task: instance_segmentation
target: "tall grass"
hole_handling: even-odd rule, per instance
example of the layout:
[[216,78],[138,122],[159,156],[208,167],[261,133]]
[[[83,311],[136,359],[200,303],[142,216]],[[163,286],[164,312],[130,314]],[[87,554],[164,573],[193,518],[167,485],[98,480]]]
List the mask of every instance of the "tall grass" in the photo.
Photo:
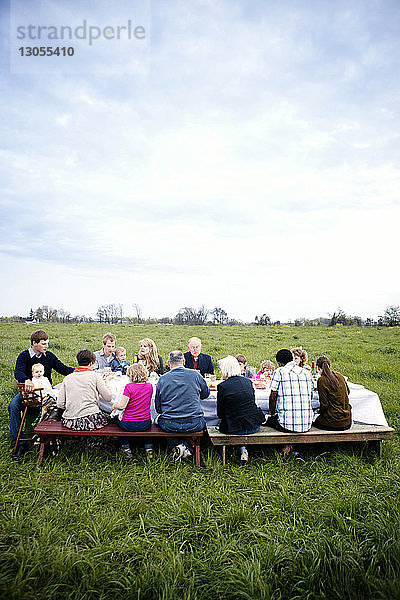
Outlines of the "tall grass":
[[[304,448],[299,459],[284,461],[272,448],[253,450],[249,466],[243,469],[233,455],[224,469],[217,452],[205,447],[202,452],[202,467],[198,470],[191,464],[173,465],[166,460],[164,449],[160,448],[153,463],[146,463],[139,449],[132,464],[124,463],[117,453],[90,449],[84,444],[69,444],[57,457],[50,457],[39,467],[33,450],[22,463],[12,463],[9,457],[6,406],[15,388],[12,371],[17,353],[25,347],[30,328],[23,326],[1,326],[1,428],[0,465],[1,473],[0,598],[9,599],[208,599],[317,599],[321,598],[400,599],[400,465],[398,436],[384,443],[383,456],[379,461],[363,447]],[[131,356],[144,335],[154,338],[164,358],[170,349],[184,348],[186,340],[194,333],[200,334],[205,348],[215,359],[241,350],[255,367],[265,358],[272,358],[279,348],[302,344],[312,357],[326,353],[341,372],[379,393],[390,425],[396,426],[399,417],[399,329],[305,328],[202,328],[120,326],[112,328]],[[52,350],[64,361],[71,364],[78,347],[98,348],[104,327],[48,326]]]

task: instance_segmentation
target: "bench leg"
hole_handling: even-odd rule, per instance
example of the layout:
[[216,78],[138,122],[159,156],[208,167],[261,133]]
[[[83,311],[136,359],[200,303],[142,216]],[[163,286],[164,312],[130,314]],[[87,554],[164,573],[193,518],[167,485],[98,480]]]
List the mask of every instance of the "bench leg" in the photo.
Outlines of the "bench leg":
[[45,447],[48,443],[49,442],[49,438],[47,438],[43,436],[43,437],[40,438],[40,444],[38,458],[38,463],[40,464],[43,462]]
[[226,447],[224,444],[222,447],[222,465],[225,466],[226,464]]
[[200,466],[200,444],[198,441],[195,446],[195,460],[196,468],[199,468]]
[[378,459],[380,459],[382,456],[382,440],[372,440],[374,441],[370,441],[369,444],[370,448],[376,453]]

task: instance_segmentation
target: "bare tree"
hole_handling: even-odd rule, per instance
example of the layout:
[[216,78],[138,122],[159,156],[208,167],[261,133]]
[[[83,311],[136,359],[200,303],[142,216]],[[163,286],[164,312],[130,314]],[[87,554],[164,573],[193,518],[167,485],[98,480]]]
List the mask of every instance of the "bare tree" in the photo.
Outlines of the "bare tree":
[[135,303],[132,305],[136,315],[137,322],[138,324],[142,323],[142,315],[143,315],[141,306],[139,304]]

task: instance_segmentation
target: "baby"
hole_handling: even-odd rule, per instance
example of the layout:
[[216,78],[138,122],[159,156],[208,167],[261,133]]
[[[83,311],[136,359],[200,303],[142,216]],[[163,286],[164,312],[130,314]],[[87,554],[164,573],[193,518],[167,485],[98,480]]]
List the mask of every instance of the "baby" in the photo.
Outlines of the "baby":
[[271,380],[274,372],[275,368],[274,364],[269,360],[266,360],[262,362],[260,366],[260,370],[256,373],[255,378],[256,379],[258,380],[262,378],[266,378]]
[[115,372],[116,371],[121,371],[124,375],[126,372],[126,367],[130,366],[130,362],[126,360],[126,349],[123,347],[117,347],[115,351],[115,358],[110,362],[111,371]]
[[46,395],[56,399],[57,398],[58,390],[53,389],[51,384],[48,378],[44,376],[44,366],[40,363],[35,363],[32,367],[32,382],[35,388],[38,389],[42,388],[44,392],[44,395]]

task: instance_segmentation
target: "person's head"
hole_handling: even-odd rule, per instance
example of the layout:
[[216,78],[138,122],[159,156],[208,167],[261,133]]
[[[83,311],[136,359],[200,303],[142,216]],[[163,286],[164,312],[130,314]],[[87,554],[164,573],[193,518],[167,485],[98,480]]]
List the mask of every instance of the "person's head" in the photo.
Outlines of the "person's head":
[[168,360],[168,366],[172,369],[183,366],[185,361],[185,358],[182,352],[178,350],[177,350],[170,352]]
[[115,349],[116,343],[116,336],[110,332],[107,332],[103,337],[103,350],[106,357],[108,357],[112,355]]
[[273,373],[274,373],[275,367],[271,360],[266,360],[261,362],[260,368],[261,372],[266,375],[272,377]]
[[197,337],[193,337],[189,339],[188,344],[188,348],[190,352],[194,359],[197,359],[201,352],[202,344],[201,345],[201,340]]
[[142,358],[146,358],[152,356],[154,359],[154,356],[157,357],[157,348],[155,343],[152,339],[148,338],[145,338],[139,341],[140,347],[139,356]]
[[88,349],[79,350],[76,356],[77,360],[79,366],[89,366],[95,363],[96,359],[96,358],[95,354],[90,350]]
[[330,363],[329,359],[325,356],[319,356],[316,362],[316,365],[320,375],[325,376],[328,382],[328,386],[330,387],[332,391],[336,391],[339,387],[339,381],[336,375],[332,372]]
[[241,370],[241,374],[244,374],[246,370],[247,365],[247,361],[246,357],[242,354],[237,354],[235,357],[239,363],[240,368]]
[[37,363],[32,365],[32,376],[35,377],[39,378],[44,376],[44,367],[41,363]]
[[115,349],[115,356],[121,361],[125,361],[126,359],[126,350],[124,347],[120,346]]
[[288,349],[282,349],[277,352],[276,356],[276,360],[280,366],[284,366],[285,365],[289,362],[293,361],[293,357],[292,352]]
[[148,381],[148,376],[149,376],[147,368],[141,363],[137,363],[132,365],[127,368],[126,373],[129,378],[131,382],[139,383],[143,383]]
[[46,352],[48,348],[49,342],[49,337],[46,332],[42,330],[38,330],[31,334],[31,344],[33,349],[37,354]]
[[306,351],[302,349],[301,345],[300,347],[296,347],[291,349],[293,355],[293,359],[295,363],[299,365],[300,367],[304,367],[308,360],[308,355]]
[[242,374],[239,362],[234,356],[228,355],[228,356],[218,361],[219,366],[221,373],[223,379],[226,379],[230,377],[237,376]]

